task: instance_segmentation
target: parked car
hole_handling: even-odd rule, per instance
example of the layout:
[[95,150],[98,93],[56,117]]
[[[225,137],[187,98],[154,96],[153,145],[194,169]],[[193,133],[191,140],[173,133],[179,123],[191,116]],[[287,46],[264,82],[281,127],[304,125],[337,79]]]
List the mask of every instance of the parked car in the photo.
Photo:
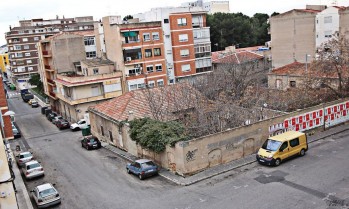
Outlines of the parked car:
[[26,163],[25,164],[22,169],[24,175],[26,179],[30,179],[35,177],[44,176],[44,170],[43,168],[38,161],[33,160]]
[[48,120],[51,121],[57,116],[57,113],[53,112],[52,112],[48,114],[47,117]]
[[20,138],[21,136],[21,134],[17,126],[13,123],[12,124],[12,129],[14,137],[15,138]]
[[70,129],[74,131],[79,130],[84,127],[88,125],[86,120],[84,119],[79,120],[77,123],[74,123],[70,125]]
[[46,208],[61,203],[61,199],[59,194],[52,184],[48,183],[47,183],[35,187],[34,190],[31,190],[33,197],[34,200],[38,208]]
[[98,139],[97,137],[93,136],[89,136],[85,137],[85,138],[81,140],[81,143],[82,147],[86,148],[88,150],[92,149],[96,149],[101,148],[101,143]]
[[56,124],[56,122],[62,119],[63,119],[63,117],[59,115],[57,115],[57,116],[53,118],[51,122],[54,124]]
[[140,180],[142,180],[146,177],[156,175],[158,174],[159,168],[153,161],[146,159],[139,159],[141,160],[136,160],[136,161],[132,163],[128,163],[126,166],[127,173],[131,174],[132,173],[138,176]]
[[60,119],[62,120],[58,120],[56,123],[56,125],[60,130],[65,129],[70,127],[70,126],[69,122],[65,119]]
[[35,108],[39,107],[39,103],[37,101],[33,101],[31,104],[32,109],[33,108]]
[[31,161],[33,158],[33,156],[31,152],[25,151],[27,152],[23,152],[19,153],[16,157],[17,161],[17,163],[19,166],[20,167],[21,167],[27,162]]

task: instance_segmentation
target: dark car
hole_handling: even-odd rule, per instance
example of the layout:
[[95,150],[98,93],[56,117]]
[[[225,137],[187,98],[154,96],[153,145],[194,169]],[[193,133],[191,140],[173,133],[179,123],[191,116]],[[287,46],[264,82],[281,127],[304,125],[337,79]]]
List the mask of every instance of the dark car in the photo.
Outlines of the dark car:
[[17,126],[13,123],[12,124],[12,129],[14,137],[15,138],[20,138],[21,136],[21,134]]
[[52,112],[47,115],[47,119],[50,121],[52,121],[52,119],[54,119],[57,115],[57,113],[53,112]]
[[31,106],[33,108],[35,108],[39,107],[39,103],[36,101],[32,101]]
[[139,159],[141,160],[137,160],[132,163],[128,163],[126,166],[127,173],[131,174],[132,173],[138,176],[140,180],[142,180],[146,177],[156,175],[158,174],[159,168],[153,161],[146,159]]
[[57,121],[56,124],[56,125],[60,130],[65,129],[70,127],[70,126],[69,122],[65,119],[61,119]]
[[81,139],[81,143],[82,147],[86,148],[88,150],[92,149],[96,149],[101,148],[101,143],[98,139],[97,137],[93,136],[89,136],[85,137],[82,141]]

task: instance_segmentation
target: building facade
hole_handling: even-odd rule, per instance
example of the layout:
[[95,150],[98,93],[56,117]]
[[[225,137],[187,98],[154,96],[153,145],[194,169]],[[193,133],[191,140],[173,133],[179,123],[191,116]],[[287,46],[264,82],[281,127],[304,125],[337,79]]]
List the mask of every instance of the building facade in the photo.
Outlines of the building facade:
[[340,16],[339,21],[340,22],[339,27],[340,35],[344,37],[345,37],[345,39],[349,40],[349,7],[348,7],[341,9],[339,12]]
[[38,58],[38,53],[36,44],[40,41],[61,31],[72,31],[93,30],[94,26],[93,16],[86,16],[88,17],[65,18],[47,19],[49,20],[39,19],[23,20],[19,21],[19,27],[10,27],[10,31],[5,34],[6,39],[9,51],[10,71],[11,71],[9,79],[20,88],[27,88],[29,79],[31,74],[37,74],[39,61]]
[[272,68],[276,68],[292,63],[296,61],[305,63],[306,61],[310,63],[315,56],[316,50],[316,24],[315,26],[316,15],[321,11],[310,9],[295,9],[285,13],[274,16],[270,18],[271,45],[272,59]]
[[8,49],[7,45],[4,45],[0,47],[0,70],[3,74],[7,76],[7,70],[9,67],[8,50]]
[[207,1],[203,2],[203,0],[197,0],[199,1],[188,2],[182,3],[181,6],[184,7],[198,7],[202,8],[202,10],[207,12],[210,14],[219,13],[217,12],[225,13],[229,13],[230,11],[229,5],[229,1],[225,0],[223,0]]

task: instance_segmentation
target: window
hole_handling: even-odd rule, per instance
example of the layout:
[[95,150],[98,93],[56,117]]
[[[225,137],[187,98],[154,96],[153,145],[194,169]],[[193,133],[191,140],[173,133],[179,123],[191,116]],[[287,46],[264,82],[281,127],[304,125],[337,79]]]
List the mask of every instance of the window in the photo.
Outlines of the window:
[[170,84],[174,84],[174,79],[171,79],[169,80]]
[[131,75],[140,74],[141,72],[140,68],[134,68],[129,70],[129,75]]
[[99,69],[98,68],[94,68],[93,71],[93,73],[94,75],[99,74]]
[[331,38],[332,36],[332,31],[330,30],[328,31],[324,31],[324,34],[325,38]]
[[153,88],[155,86],[155,82],[153,81],[149,81],[148,84],[148,88]]
[[86,37],[85,36],[84,41],[85,46],[94,45],[95,45],[95,38],[93,37]]
[[16,65],[16,62],[14,61],[13,60],[12,65]]
[[21,46],[15,45],[14,48],[16,50],[21,50]]
[[290,87],[294,87],[292,88],[296,87],[296,81],[290,81]]
[[189,55],[189,49],[182,49],[184,50],[180,50],[180,53],[181,57],[188,57]]
[[179,37],[179,42],[187,42],[188,40],[188,34],[180,34]]
[[156,70],[156,72],[161,72],[162,70],[162,66],[163,65],[159,64],[155,66]]
[[178,26],[186,26],[187,24],[186,18],[181,18],[177,19]]
[[288,142],[287,141],[283,143],[280,147],[280,151],[281,151],[285,150],[288,146]]
[[28,67],[28,71],[33,71],[33,67]]
[[25,53],[25,56],[29,56],[32,55],[28,52],[29,53]]
[[332,16],[326,16],[328,17],[324,17],[324,21],[325,25],[327,23],[332,23]]
[[169,19],[164,19],[164,23],[166,24],[169,23]]
[[154,48],[154,56],[161,56],[161,49],[159,48]]
[[32,60],[27,60],[27,64],[31,64],[32,62]]
[[23,54],[21,53],[15,53],[15,57],[19,58],[23,57]]
[[113,138],[112,133],[110,130],[109,133],[110,141],[113,142]]
[[165,35],[165,38],[170,38],[170,35]]
[[23,38],[22,41],[24,42],[28,42],[28,38]]
[[186,64],[181,66],[183,72],[188,72],[192,69],[190,69],[190,64]]
[[160,39],[159,36],[159,32],[153,32],[152,35],[153,40],[159,40]]
[[145,57],[147,58],[148,57],[152,57],[152,50],[150,49],[145,49]]
[[104,136],[104,131],[103,126],[100,126],[102,136]]
[[140,83],[142,84],[138,84],[137,87],[139,89],[145,88],[145,83]]
[[150,41],[150,33],[144,33],[143,36],[143,41]]
[[22,48],[26,49],[29,49],[29,45],[26,45]]
[[39,41],[40,38],[38,37],[34,37],[34,41]]
[[153,65],[150,65],[146,67],[148,73],[154,72],[153,71]]
[[296,139],[290,140],[290,145],[291,147],[295,147],[299,145],[299,138],[294,138]]
[[160,86],[164,86],[164,80],[162,79],[158,80],[157,81],[157,85]]
[[277,89],[281,89],[282,87],[282,83],[281,79],[277,79],[276,82],[276,87]]
[[96,51],[92,51],[90,52],[86,52],[86,58],[92,58],[96,57]]

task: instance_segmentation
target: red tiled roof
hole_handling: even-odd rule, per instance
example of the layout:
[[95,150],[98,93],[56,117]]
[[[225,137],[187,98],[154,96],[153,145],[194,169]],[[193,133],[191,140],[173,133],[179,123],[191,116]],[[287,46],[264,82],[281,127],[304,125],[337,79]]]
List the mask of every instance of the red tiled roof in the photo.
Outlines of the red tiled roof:
[[142,89],[129,92],[110,100],[96,105],[89,108],[90,112],[95,112],[109,117],[117,121],[121,121],[128,120],[131,111],[134,118],[142,118],[147,117],[154,118],[160,115],[162,120],[168,120],[175,119],[173,113],[178,111],[190,109],[195,107],[195,97],[196,97],[195,92],[197,93],[192,87],[187,84],[176,84],[163,87],[148,89]]
[[295,62],[292,63],[272,70],[272,74],[283,75],[291,75],[289,74],[296,75],[304,75],[305,69],[305,63]]
[[219,54],[217,59],[212,58],[212,62],[215,63],[232,63],[239,64],[253,60],[256,60],[263,59],[263,56],[253,52],[247,51],[239,51],[241,52],[237,52],[229,54],[228,54],[220,58],[219,59]]

